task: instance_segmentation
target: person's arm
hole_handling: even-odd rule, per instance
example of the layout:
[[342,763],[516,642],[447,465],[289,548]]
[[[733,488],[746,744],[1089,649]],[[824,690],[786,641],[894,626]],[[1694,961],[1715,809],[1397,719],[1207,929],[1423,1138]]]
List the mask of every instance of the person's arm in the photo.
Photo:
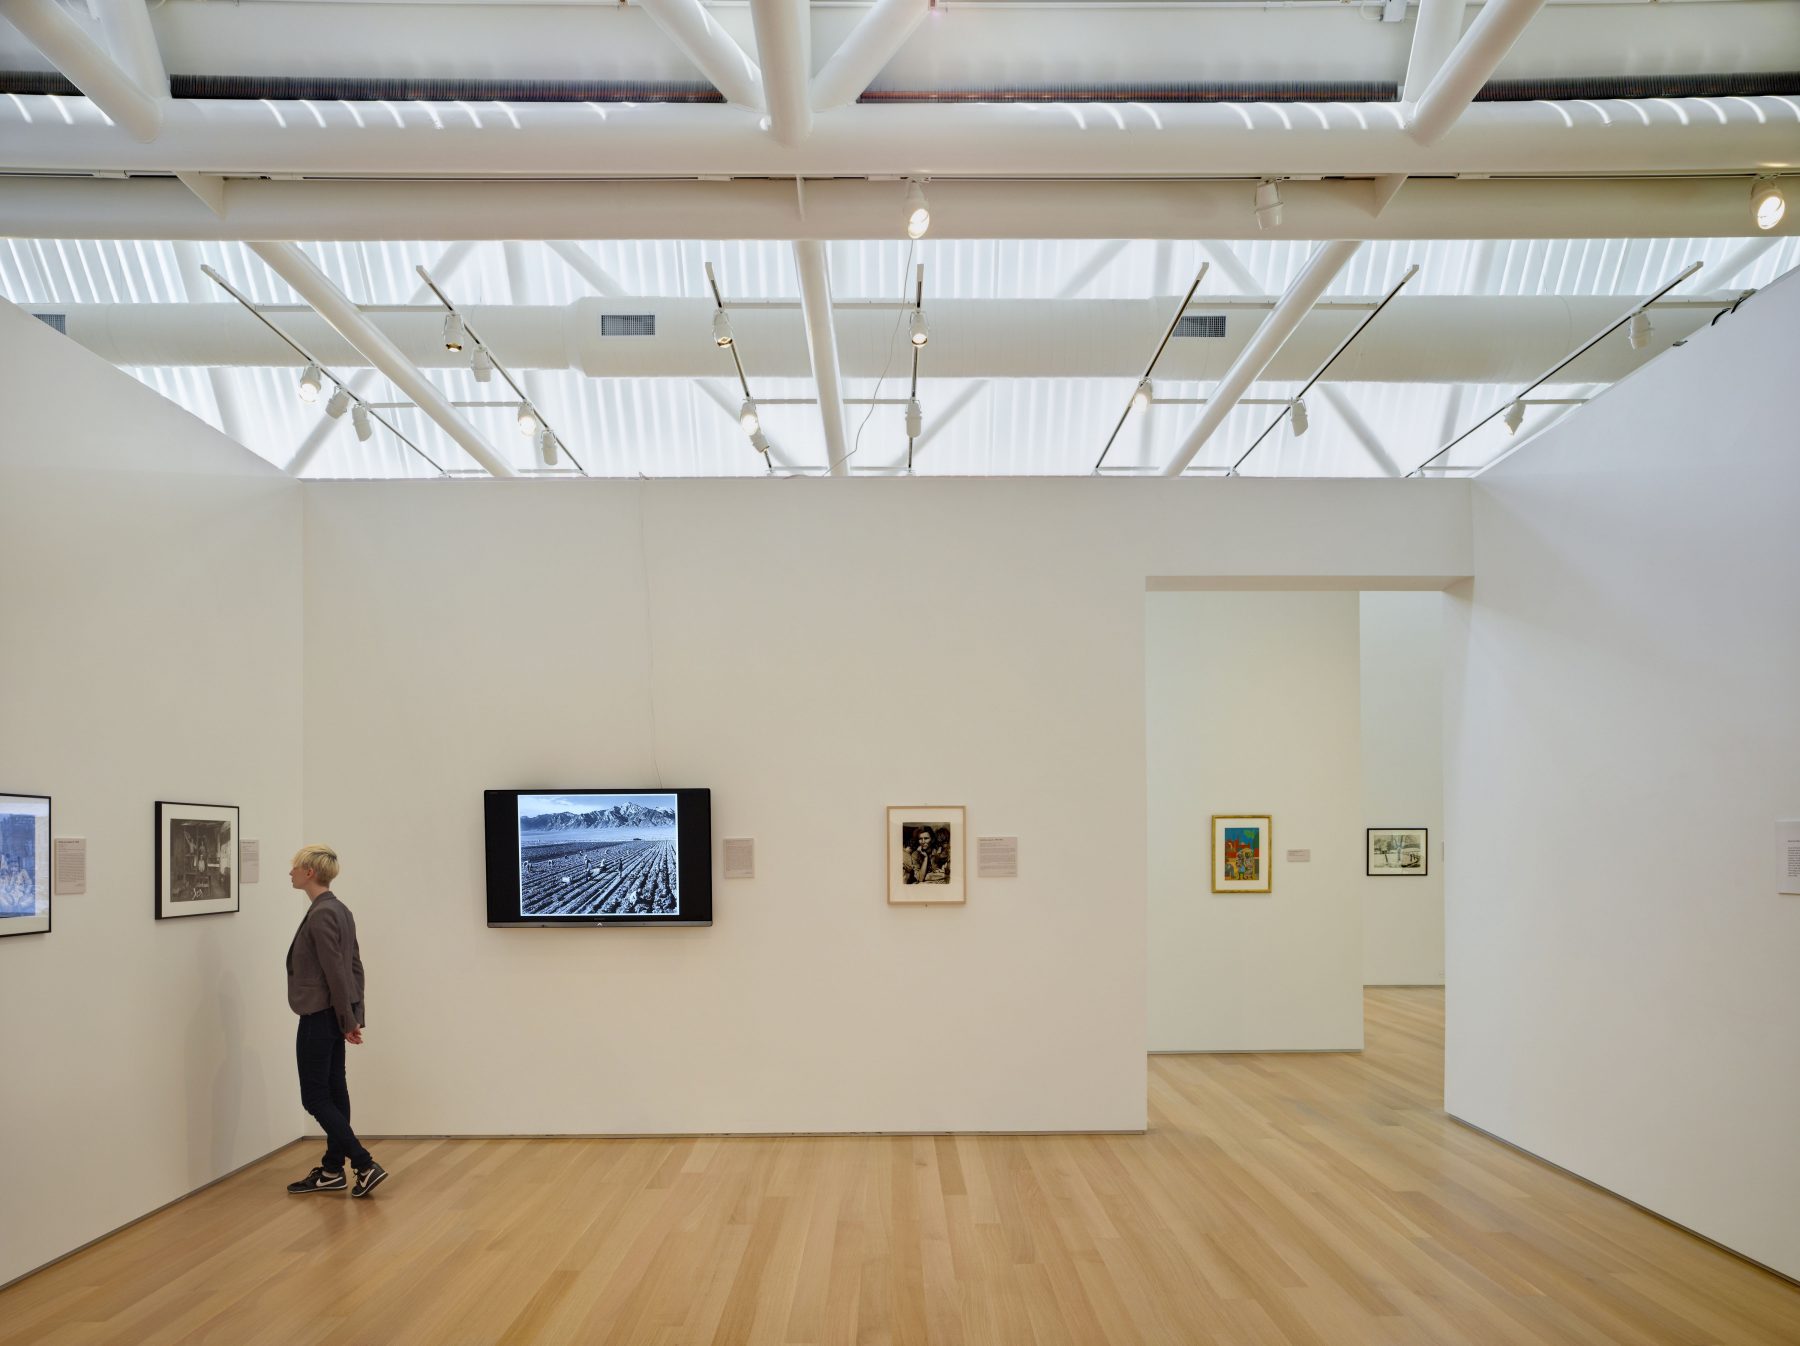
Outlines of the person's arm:
[[351,968],[351,950],[345,946],[343,924],[332,909],[319,912],[317,919],[308,923],[315,949],[329,989],[332,1004],[341,1030],[347,1038],[359,1032],[354,1010],[356,990]]

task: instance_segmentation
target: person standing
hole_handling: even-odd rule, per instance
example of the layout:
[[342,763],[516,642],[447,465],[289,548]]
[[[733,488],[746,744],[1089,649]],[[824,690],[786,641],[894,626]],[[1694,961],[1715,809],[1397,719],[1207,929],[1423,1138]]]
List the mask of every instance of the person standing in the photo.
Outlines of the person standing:
[[309,844],[296,853],[289,874],[291,886],[308,895],[310,906],[290,946],[286,959],[289,1007],[299,1016],[296,1055],[302,1104],[324,1129],[327,1145],[320,1165],[286,1189],[295,1194],[345,1189],[344,1163],[347,1157],[357,1173],[351,1196],[367,1197],[388,1175],[351,1131],[346,1071],[346,1045],[363,1043],[364,1011],[364,976],[352,914],[328,888],[340,871],[338,856],[328,847]]

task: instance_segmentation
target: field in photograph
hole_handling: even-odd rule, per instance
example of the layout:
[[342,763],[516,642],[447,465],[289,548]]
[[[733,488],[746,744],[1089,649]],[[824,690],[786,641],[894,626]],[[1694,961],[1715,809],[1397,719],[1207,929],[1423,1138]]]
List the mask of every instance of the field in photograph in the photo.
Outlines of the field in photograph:
[[566,835],[522,850],[521,911],[524,916],[649,915],[678,915],[677,841],[672,837],[661,839],[600,840]]

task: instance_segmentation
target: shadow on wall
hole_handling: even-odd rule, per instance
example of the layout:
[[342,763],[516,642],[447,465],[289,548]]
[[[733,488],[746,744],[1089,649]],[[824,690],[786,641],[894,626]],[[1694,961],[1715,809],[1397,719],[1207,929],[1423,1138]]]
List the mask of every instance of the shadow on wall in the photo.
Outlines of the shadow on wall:
[[244,1050],[244,999],[238,978],[223,958],[219,933],[208,931],[198,950],[197,982],[206,989],[186,1028],[185,1098],[189,1100],[188,1135],[188,1181],[191,1188],[197,1188],[241,1164],[239,1137],[246,1132],[260,1136],[266,1133],[260,1063],[254,1063]]

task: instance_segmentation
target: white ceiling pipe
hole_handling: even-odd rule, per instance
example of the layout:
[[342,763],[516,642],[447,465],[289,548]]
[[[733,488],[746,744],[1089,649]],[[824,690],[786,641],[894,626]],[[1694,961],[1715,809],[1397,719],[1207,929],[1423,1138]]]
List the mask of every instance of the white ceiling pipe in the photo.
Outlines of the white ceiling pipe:
[[1420,144],[1404,127],[1399,104],[1190,104],[1093,106],[1045,104],[856,104],[821,119],[802,145],[788,147],[760,129],[757,115],[721,104],[512,104],[517,123],[488,111],[480,125],[456,105],[268,104],[235,100],[173,100],[156,145],[125,142],[84,104],[69,105],[70,125],[46,96],[0,99],[0,169],[58,172],[173,172],[414,178],[845,177],[950,177],[1073,178],[1497,174],[1546,175],[1744,172],[1800,164],[1800,107],[1779,97],[1475,104],[1436,145]]
[[[183,288],[190,305],[203,304],[216,301],[236,305],[203,272],[198,244],[181,241],[174,244],[173,248]],[[215,365],[208,368],[208,379],[220,417],[222,433],[242,444],[246,442],[246,430],[233,381],[222,367]]]
[[[222,219],[173,179],[85,180],[22,177],[8,180],[0,194],[0,237],[249,240],[288,234],[320,241],[448,239],[682,239],[715,236],[725,220],[734,239],[891,239],[898,229],[893,182],[808,182],[803,217],[791,182],[285,182],[233,180]],[[1459,239],[1748,237],[1751,233],[1747,177],[1709,179],[1535,180],[1414,180],[1378,218],[1369,213],[1366,181],[1284,183],[1284,238]],[[939,179],[931,187],[934,239],[1116,239],[1122,230],[1141,240],[1254,237],[1248,182],[968,182]],[[1791,211],[1771,236],[1800,235],[1800,211]]]
[[1403,102],[1416,103],[1442,68],[1460,38],[1466,0],[1420,0],[1415,11],[1413,37],[1401,95]]
[[1412,108],[1407,129],[1420,144],[1430,146],[1442,138],[1470,108],[1476,96],[1546,0],[1487,0],[1473,24],[1448,56]]
[[730,35],[724,31],[697,0],[637,0],[642,9],[720,91],[727,101],[758,112],[764,104],[762,78],[757,66]]
[[770,121],[770,134],[783,146],[797,146],[812,130],[812,110],[808,88],[810,68],[810,0],[749,0],[756,37],[758,58],[763,74],[763,90]]
[[551,240],[548,245],[551,251],[560,258],[573,270],[599,295],[604,297],[622,295],[624,291],[620,283],[577,243],[564,240]]
[[[1622,301],[1617,296],[1401,296],[1327,374],[1333,382],[1526,382],[1567,354],[1570,330],[1597,330],[1616,318]],[[933,299],[927,378],[1141,377],[1143,359],[1168,327],[1167,297],[1137,300]],[[466,319],[514,371],[573,370],[592,377],[681,378],[717,376],[720,357],[710,335],[711,300],[630,297],[557,306],[465,306]],[[125,366],[298,368],[304,361],[246,312],[216,305],[100,304],[62,306],[69,336],[106,360]],[[1156,377],[1168,380],[1214,380],[1243,350],[1276,301],[1268,298],[1217,300],[1201,296],[1189,311],[1226,316],[1224,338],[1173,339],[1158,362]],[[751,379],[810,377],[814,369],[803,308],[735,308],[731,317]],[[888,362],[897,310],[840,302],[831,311],[838,378],[876,378]],[[1304,380],[1320,367],[1376,301],[1368,296],[1354,306],[1319,305],[1287,340],[1261,377]],[[469,355],[443,349],[441,311],[365,311],[363,315],[421,369],[466,367]],[[272,309],[269,316],[330,368],[345,373],[368,360],[315,313]],[[1655,307],[1652,353],[1704,326],[1717,307]],[[1590,351],[1581,368],[1599,380],[1622,377],[1647,358],[1621,340]],[[616,311],[654,314],[657,335],[604,338],[599,317]]]
[[1404,474],[1389,450],[1348,396],[1343,391],[1329,383],[1322,381],[1316,385],[1322,399],[1332,407],[1352,435],[1386,476],[1398,477]]
[[[102,112],[139,142],[149,142],[159,135],[166,105],[166,78],[161,93],[140,86],[119,62],[88,34],[82,26],[53,0],[0,0],[0,12]],[[113,0],[115,4],[142,7],[142,0]],[[47,98],[39,98],[47,111],[51,111]]]
[[810,100],[814,111],[823,111],[854,103],[888,64],[928,13],[932,0],[877,0],[811,81]]
[[1358,240],[1323,242],[1215,388],[1197,426],[1189,433],[1164,471],[1164,476],[1179,476],[1274,358],[1329,286],[1362,245]]
[[151,22],[147,0],[110,0],[100,8],[101,25],[111,52],[129,77],[143,90],[159,100],[169,98],[169,81],[155,31]]
[[1749,269],[1781,240],[1774,237],[1764,236],[1747,240],[1707,272],[1698,273],[1694,279],[1706,278],[1706,288],[1716,290],[1735,282],[1741,274]]
[[817,241],[797,241],[793,246],[799,281],[810,364],[817,387],[820,411],[831,476],[847,475],[848,444],[846,439],[840,375],[838,342],[835,328],[826,245]]
[[498,454],[411,361],[406,359],[387,336],[295,245],[287,242],[252,242],[250,248],[381,372],[387,376],[482,467],[495,477],[515,477],[515,470]]

